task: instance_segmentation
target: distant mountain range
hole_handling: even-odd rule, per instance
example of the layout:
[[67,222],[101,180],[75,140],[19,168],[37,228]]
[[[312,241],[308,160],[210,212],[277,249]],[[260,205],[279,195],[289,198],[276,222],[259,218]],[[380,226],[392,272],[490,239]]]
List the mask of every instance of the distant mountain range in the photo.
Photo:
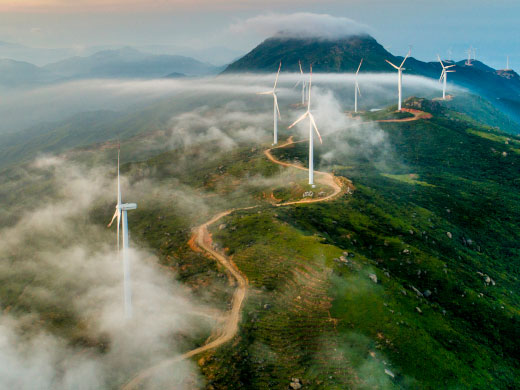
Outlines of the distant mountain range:
[[94,78],[157,78],[177,76],[203,76],[217,74],[224,69],[189,57],[174,55],[157,55],[145,53],[131,48],[124,48],[115,50],[104,50],[85,57],[76,56],[41,67],[26,62],[7,59],[0,60],[0,86],[9,87],[25,87],[43,85],[59,81]]
[[219,72],[221,68],[210,64],[201,62],[189,57],[174,55],[150,55],[128,47],[117,50],[109,50],[101,51],[87,57],[75,57],[44,66],[43,68],[54,73],[70,78],[86,78],[101,77],[130,78],[152,78],[163,77],[172,73],[181,73],[190,76],[195,76],[215,74]]
[[[377,72],[392,73],[396,71],[384,60],[388,60],[399,66],[404,57],[395,56],[389,52],[370,35],[357,35],[335,40],[326,40],[318,38],[296,38],[274,37],[267,39],[243,57],[231,64],[225,69],[224,73],[259,72],[274,72],[281,60],[283,71],[299,72],[298,60],[307,69],[311,63],[315,72],[355,72],[362,57],[363,61],[362,72]],[[456,72],[449,75],[449,81],[466,88],[488,99],[510,115],[516,120],[520,122],[520,76],[512,70],[496,70],[478,61],[473,61],[471,65],[466,65],[465,61],[455,62],[445,61],[450,64],[456,64],[453,68]],[[422,62],[412,57],[408,59],[405,65],[405,74],[413,74],[438,79],[441,73],[441,65],[437,62]]]

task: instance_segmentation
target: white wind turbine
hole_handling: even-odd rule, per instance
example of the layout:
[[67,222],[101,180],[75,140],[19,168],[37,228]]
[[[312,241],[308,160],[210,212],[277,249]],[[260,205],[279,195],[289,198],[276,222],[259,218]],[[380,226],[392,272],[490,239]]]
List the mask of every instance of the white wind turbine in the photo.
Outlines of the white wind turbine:
[[296,87],[301,84],[302,84],[302,103],[300,104],[304,105],[305,103],[305,92],[307,85],[307,84],[304,78],[304,75],[301,64],[301,61],[299,61],[300,76],[301,76],[299,81],[298,81],[294,87]]
[[357,113],[358,111],[358,95],[361,96],[361,93],[359,88],[358,79],[358,75],[363,62],[363,59],[361,59],[359,66],[355,75],[355,100],[354,102],[355,108],[354,112]]
[[311,98],[312,76],[312,64],[310,70],[310,75],[308,87],[308,92],[307,111],[292,124],[287,128],[291,128],[301,121],[308,117],[309,119],[309,184],[314,187],[314,170],[313,151],[314,143],[313,134],[314,136],[313,129],[314,129],[318,136],[321,144],[322,143],[322,139],[320,134],[318,130],[313,116],[310,110]]
[[118,164],[117,187],[117,200],[116,209],[112,219],[108,226],[109,228],[117,217],[117,245],[118,255],[119,257],[120,245],[120,225],[122,225],[123,241],[123,263],[124,285],[124,303],[125,317],[128,319],[132,317],[132,300],[131,287],[130,270],[129,247],[128,222],[127,215],[127,211],[136,209],[137,205],[134,203],[122,203],[121,198],[120,173],[119,167],[120,159],[120,150],[118,150]]
[[438,54],[438,59],[442,67],[442,72],[439,81],[444,83],[443,84],[443,100],[446,100],[446,96],[447,78],[447,73],[451,73],[456,71],[454,70],[449,70],[449,68],[456,66],[455,64],[446,66],[443,63],[439,55]]
[[278,142],[278,119],[281,119],[280,111],[279,109],[276,92],[276,88],[281,68],[281,61],[279,67],[276,77],[273,89],[270,91],[259,93],[257,94],[260,95],[272,95],[274,104],[273,109],[274,134],[274,138],[273,145],[276,145]]
[[398,67],[389,61],[385,60],[388,63],[398,71],[398,110],[401,111],[402,105],[402,71],[406,69],[403,66],[407,59],[410,55],[411,54],[411,50],[410,49],[408,53],[406,56],[399,67]]

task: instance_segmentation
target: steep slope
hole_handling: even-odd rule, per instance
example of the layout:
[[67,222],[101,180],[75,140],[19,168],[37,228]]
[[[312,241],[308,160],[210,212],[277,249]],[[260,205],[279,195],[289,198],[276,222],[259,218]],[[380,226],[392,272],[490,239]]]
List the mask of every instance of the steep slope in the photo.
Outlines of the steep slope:
[[309,64],[313,64],[313,69],[317,72],[350,72],[356,70],[362,57],[364,59],[363,70],[376,72],[388,70],[385,59],[397,62],[396,58],[386,50],[373,38],[367,35],[359,35],[333,41],[310,38],[303,39],[295,38],[269,38],[243,57],[227,67],[224,73],[241,72],[270,72],[277,67],[279,62],[283,61],[283,70],[288,71],[299,72],[298,61],[307,69]]

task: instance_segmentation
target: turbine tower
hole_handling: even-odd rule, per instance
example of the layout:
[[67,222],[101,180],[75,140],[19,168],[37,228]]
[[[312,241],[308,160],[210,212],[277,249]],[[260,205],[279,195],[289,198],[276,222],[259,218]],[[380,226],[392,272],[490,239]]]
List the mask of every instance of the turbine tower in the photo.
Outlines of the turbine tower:
[[311,98],[312,76],[312,64],[310,70],[310,77],[308,87],[308,92],[307,111],[292,124],[288,128],[290,129],[298,123],[308,117],[309,119],[309,184],[314,187],[314,170],[313,151],[314,143],[313,134],[314,136],[313,129],[317,134],[321,143],[322,143],[322,139],[320,134],[318,130],[313,116],[310,110]]
[[465,64],[467,66],[472,66],[472,54],[473,50],[471,46],[470,47],[466,52],[468,54],[468,58]]
[[278,142],[278,119],[281,119],[281,117],[278,104],[276,92],[276,88],[281,68],[281,60],[280,62],[273,89],[270,91],[259,93],[257,94],[260,95],[272,95],[274,104],[273,109],[274,134],[273,146],[274,144],[275,146]]
[[134,203],[122,203],[121,198],[120,173],[119,164],[120,166],[120,150],[118,150],[117,198],[116,209],[112,219],[108,225],[109,228],[117,217],[117,246],[118,256],[119,258],[120,246],[120,225],[122,226],[123,244],[122,252],[123,262],[124,288],[124,305],[125,317],[129,320],[132,316],[132,298],[130,272],[129,245],[128,224],[127,211],[136,209],[137,205]]
[[401,111],[402,107],[402,70],[406,70],[403,66],[407,59],[410,55],[411,53],[411,48],[408,53],[399,67],[398,67],[389,61],[385,60],[388,63],[398,71],[398,111]]
[[361,96],[361,93],[359,88],[358,79],[358,75],[363,62],[363,58],[362,58],[358,67],[357,71],[355,75],[355,98],[354,102],[355,108],[354,112],[357,113],[358,111],[358,95]]
[[444,83],[443,84],[443,100],[446,100],[446,96],[447,78],[447,73],[451,73],[456,71],[454,70],[449,70],[449,68],[456,66],[455,64],[446,66],[443,63],[439,55],[438,54],[438,59],[442,67],[442,72],[439,81]]
[[301,104],[304,105],[305,105],[305,91],[307,86],[306,82],[304,78],[304,75],[301,64],[301,62],[299,59],[300,78],[300,79],[296,84],[294,87],[294,88],[301,84],[302,84],[302,100]]

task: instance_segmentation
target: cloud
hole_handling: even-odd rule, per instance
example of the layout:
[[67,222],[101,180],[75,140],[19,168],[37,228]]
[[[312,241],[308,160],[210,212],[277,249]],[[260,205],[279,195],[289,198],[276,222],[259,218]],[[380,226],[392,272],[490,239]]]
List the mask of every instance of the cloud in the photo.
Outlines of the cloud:
[[274,35],[291,38],[310,37],[316,37],[326,39],[332,39],[359,34],[369,33],[370,28],[349,18],[333,16],[326,14],[302,13],[284,14],[269,14],[256,16],[237,23],[230,27],[231,31],[235,33],[247,33],[254,32],[263,36],[274,36]]
[[[134,318],[129,322],[124,320],[122,305],[122,270],[114,248],[114,232],[91,222],[89,216],[94,208],[114,200],[113,170],[102,166],[88,168],[62,158],[52,157],[37,160],[27,171],[27,176],[34,175],[33,180],[49,179],[54,189],[53,200],[27,204],[24,212],[13,226],[0,229],[0,286],[4,312],[0,312],[0,388],[35,389],[95,389],[116,387],[119,381],[131,378],[139,370],[181,353],[190,345],[178,340],[206,336],[217,321],[211,317],[212,311],[200,304],[187,288],[174,281],[172,274],[159,267],[156,256],[133,243],[131,252]],[[182,362],[149,383],[149,389],[163,387],[164,381],[178,384],[177,389],[193,388],[186,383],[198,382],[197,368],[190,362]],[[135,188],[123,176],[122,183],[127,197],[148,203],[161,187],[157,183],[141,182]],[[52,318],[69,322],[68,326],[54,324]],[[148,196],[150,187],[157,190]]]

